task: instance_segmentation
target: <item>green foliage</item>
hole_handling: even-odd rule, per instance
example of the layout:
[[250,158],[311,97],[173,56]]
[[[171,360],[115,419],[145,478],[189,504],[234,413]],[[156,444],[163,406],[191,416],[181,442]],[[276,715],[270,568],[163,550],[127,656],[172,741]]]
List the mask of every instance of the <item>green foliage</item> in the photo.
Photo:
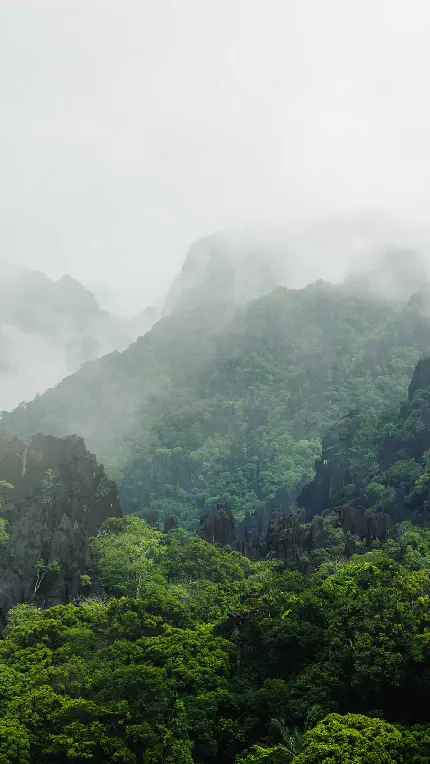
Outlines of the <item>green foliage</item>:
[[[417,667],[425,662],[428,648],[426,634],[430,627],[428,601],[429,571],[408,571],[379,553],[375,552],[352,560],[299,598],[294,595],[289,604],[290,614],[282,619],[280,628],[276,628],[276,639],[287,645],[296,645],[300,632],[309,634],[308,653],[318,665],[318,676],[314,670],[314,665],[304,665],[302,675],[298,675],[291,687],[292,699],[297,693],[296,710],[302,701],[299,697],[305,684],[308,689],[306,704],[322,704],[328,712],[332,701],[341,709],[344,697],[357,704],[364,703],[369,693],[379,694],[387,684],[399,688],[407,684],[406,665]],[[339,686],[345,665],[348,665],[348,688]]]
[[141,519],[128,516],[123,518],[111,518],[104,523],[97,538],[93,539],[93,549],[98,561],[98,570],[102,583],[108,592],[118,594],[125,594],[129,596],[140,596],[144,583],[154,575],[154,562],[159,554],[161,534],[153,530]]
[[[399,405],[418,357],[429,350],[429,322],[411,309],[399,309],[348,288],[319,282],[300,290],[279,289],[233,312],[230,307],[211,304],[195,306],[160,321],[152,330],[122,354],[111,354],[88,366],[36,400],[3,417],[2,426],[24,437],[39,430],[57,435],[78,431],[119,481],[123,506],[132,514],[144,514],[150,509],[157,510],[162,518],[175,515],[187,529],[195,529],[201,511],[216,500],[225,500],[238,518],[270,502],[276,502],[278,490],[311,479],[323,432],[356,404],[370,416],[388,405]],[[393,494],[388,490],[379,499],[386,507]]]
[[[212,697],[214,711],[225,696],[230,663],[228,642],[213,635],[211,628],[201,625],[192,630],[170,627],[142,601],[121,599],[104,606],[89,601],[78,608],[74,606],[57,607],[45,612],[21,609],[11,614],[11,620],[0,648],[1,660],[7,656],[9,676],[4,697],[6,716],[11,715],[24,743],[32,742],[32,758],[53,759],[63,756],[77,760],[134,761],[139,750],[145,750],[145,760],[161,764],[166,761],[192,762],[188,728],[194,728],[195,743],[213,727],[214,721],[205,715],[208,693]],[[29,665],[37,667],[37,671],[28,671]],[[11,757],[10,761],[26,760]]]
[[48,469],[45,474],[41,482],[39,493],[39,497],[41,505],[45,512],[53,505],[53,490],[55,486],[56,481],[55,476],[52,470]]
[[0,518],[0,548],[5,545],[8,539],[8,534],[7,530],[8,526],[8,521],[4,518]]
[[357,714],[348,714],[344,716],[332,713],[305,734],[303,742],[303,752],[293,759],[293,764],[361,764],[365,762],[371,764],[423,764],[428,761],[430,754],[430,727],[419,727],[403,728],[377,718],[371,718]]
[[2,517],[6,510],[4,498],[4,491],[13,489],[13,485],[3,480],[0,480],[0,548],[6,544],[8,539],[8,521],[6,517]]
[[[103,584],[102,596],[43,611],[24,603],[11,610],[0,646],[0,754],[6,762],[53,763],[65,759],[107,764],[111,761],[198,764],[296,764],[370,761],[423,764],[430,755],[430,687],[427,676],[430,659],[430,599],[429,533],[404,524],[385,549],[357,556],[330,569],[327,563],[310,577],[269,562],[252,563],[237,553],[224,551],[177,530],[165,536],[135,517],[108,520],[93,543],[95,574]],[[13,742],[2,754],[2,734]]]
[[168,540],[163,566],[166,568],[169,581],[182,582],[200,578],[218,583],[238,581],[242,580],[253,571],[254,567],[250,561],[237,552],[226,552],[207,543],[198,537],[194,537],[183,543],[173,534]]
[[12,486],[9,482],[2,480],[0,480],[0,511],[4,511],[5,508],[4,503],[4,498],[3,494],[4,490],[8,490],[13,489],[13,484]]
[[404,750],[403,741],[401,732],[392,725],[385,722],[380,719],[370,718],[360,715],[350,714],[343,717],[333,713],[327,717],[314,728],[305,735],[303,752],[294,758],[294,764],[363,764],[400,764],[407,761],[403,756]]
[[314,488],[327,481],[327,475],[333,487],[328,501],[325,495],[323,509],[329,509],[347,503],[365,508],[369,514],[387,513],[395,523],[407,520],[422,524],[428,522],[430,505],[430,388],[425,390],[415,390],[408,400],[397,409],[389,409],[379,414],[366,412],[354,411],[333,426],[326,437],[323,455],[318,467]]
[[272,748],[263,747],[256,745],[250,752],[240,756],[236,760],[236,764],[289,764],[291,761],[291,756],[286,749],[280,746],[270,747]]
[[26,764],[29,762],[30,742],[27,728],[15,720],[5,718],[0,720],[0,764]]

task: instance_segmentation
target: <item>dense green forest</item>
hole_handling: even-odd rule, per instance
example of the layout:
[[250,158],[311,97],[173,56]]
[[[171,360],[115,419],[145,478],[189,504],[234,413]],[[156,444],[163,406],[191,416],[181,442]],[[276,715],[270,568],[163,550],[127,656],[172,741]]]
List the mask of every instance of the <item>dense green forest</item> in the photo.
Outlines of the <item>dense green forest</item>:
[[25,603],[12,610],[0,644],[1,688],[0,754],[2,762],[113,761],[189,764],[209,762],[317,764],[428,762],[430,755],[430,608],[430,532],[402,526],[391,541],[377,550],[341,562],[330,561],[309,577],[286,569],[278,562],[252,563],[237,552],[225,552],[177,529],[164,536],[136,517],[107,520],[93,543],[93,568],[84,585],[98,578],[99,594],[43,611]]
[[326,427],[346,414],[353,405],[376,410],[401,402],[417,359],[430,351],[430,323],[413,301],[405,307],[393,305],[360,289],[318,282],[301,290],[278,289],[237,309],[225,303],[198,305],[165,318],[124,353],[114,353],[87,365],[52,390],[2,418],[2,427],[24,438],[36,431],[62,436],[77,431],[118,482],[123,506],[129,512],[144,515],[149,509],[158,511],[161,517],[175,515],[188,529],[195,529],[201,512],[225,500],[237,518],[273,502],[279,489],[311,479]]

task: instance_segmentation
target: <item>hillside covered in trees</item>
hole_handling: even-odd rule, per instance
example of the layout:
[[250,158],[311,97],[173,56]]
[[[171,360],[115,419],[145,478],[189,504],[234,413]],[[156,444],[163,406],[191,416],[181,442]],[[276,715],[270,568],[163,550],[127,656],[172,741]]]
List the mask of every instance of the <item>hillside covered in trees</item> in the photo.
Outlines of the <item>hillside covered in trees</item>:
[[162,517],[174,515],[189,528],[196,528],[200,514],[220,501],[227,502],[237,519],[276,499],[278,490],[311,479],[315,460],[320,455],[321,437],[329,425],[343,416],[356,404],[367,410],[398,404],[403,397],[416,361],[430,350],[430,320],[424,316],[417,301],[395,304],[354,285],[336,286],[321,281],[300,290],[280,288],[237,309],[230,303],[207,303],[180,310],[158,322],[146,335],[122,353],[114,353],[90,363],[53,389],[2,418],[2,428],[25,439],[35,431],[60,436],[78,432],[118,482],[125,511],[141,514],[156,509]]

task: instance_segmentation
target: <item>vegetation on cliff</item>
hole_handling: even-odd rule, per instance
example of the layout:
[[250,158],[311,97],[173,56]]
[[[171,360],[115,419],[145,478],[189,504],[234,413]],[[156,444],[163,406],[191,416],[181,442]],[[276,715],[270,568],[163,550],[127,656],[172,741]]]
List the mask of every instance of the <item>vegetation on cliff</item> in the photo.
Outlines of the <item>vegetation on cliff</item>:
[[141,515],[153,508],[164,517],[174,515],[188,528],[195,528],[201,512],[219,500],[227,502],[237,519],[263,505],[273,505],[278,489],[311,479],[324,431],[357,404],[367,411],[400,403],[418,358],[430,350],[430,322],[412,305],[401,308],[358,289],[319,282],[301,290],[279,289],[234,311],[231,305],[212,303],[175,314],[160,321],[148,334],[122,354],[114,353],[90,364],[49,392],[3,418],[2,426],[24,438],[37,431],[63,435],[77,431],[118,480],[124,510]]

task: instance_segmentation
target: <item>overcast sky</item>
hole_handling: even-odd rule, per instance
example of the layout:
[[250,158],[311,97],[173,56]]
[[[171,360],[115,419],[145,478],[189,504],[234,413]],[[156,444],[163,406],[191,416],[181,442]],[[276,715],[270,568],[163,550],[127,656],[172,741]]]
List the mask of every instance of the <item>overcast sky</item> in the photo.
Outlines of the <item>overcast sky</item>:
[[159,301],[172,275],[180,268],[191,241],[219,229],[269,221],[284,222],[292,217],[336,214],[357,209],[381,209],[403,217],[430,222],[430,4],[424,0],[0,0],[0,257],[59,276],[66,271],[87,283],[104,284],[123,296],[116,306],[127,311]]

